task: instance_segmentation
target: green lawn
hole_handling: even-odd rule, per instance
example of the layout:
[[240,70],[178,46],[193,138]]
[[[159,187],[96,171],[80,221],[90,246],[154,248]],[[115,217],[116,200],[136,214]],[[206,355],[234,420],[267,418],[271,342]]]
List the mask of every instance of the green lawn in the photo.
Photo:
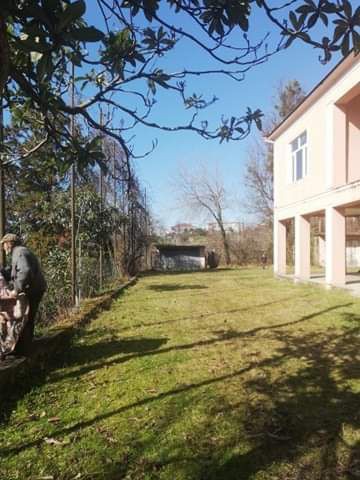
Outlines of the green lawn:
[[327,291],[319,287],[275,280],[269,270],[252,269],[224,270],[203,273],[145,276],[119,298],[87,328],[81,331],[66,356],[30,378],[24,378],[18,392],[1,409],[0,480],[140,479],[193,480],[339,480],[360,478],[360,379],[359,346],[360,301],[339,290]]

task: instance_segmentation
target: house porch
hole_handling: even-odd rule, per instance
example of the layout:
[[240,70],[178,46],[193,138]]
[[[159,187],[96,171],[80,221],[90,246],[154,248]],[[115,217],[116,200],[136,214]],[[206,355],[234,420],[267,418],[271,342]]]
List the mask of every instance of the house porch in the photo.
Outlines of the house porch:
[[[360,202],[334,207],[327,207],[322,210],[279,220],[275,219],[274,240],[274,270],[276,274],[292,278],[296,281],[312,281],[329,285],[342,287],[347,286],[352,290],[360,290]],[[288,265],[293,265],[292,272]]]

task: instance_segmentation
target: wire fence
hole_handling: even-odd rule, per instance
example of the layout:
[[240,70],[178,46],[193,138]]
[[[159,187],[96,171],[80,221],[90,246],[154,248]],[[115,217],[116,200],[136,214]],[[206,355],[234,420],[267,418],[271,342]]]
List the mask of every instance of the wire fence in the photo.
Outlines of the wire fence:
[[[28,168],[10,163],[6,169],[5,182],[6,230],[19,234],[26,245],[38,255],[48,283],[48,288],[40,309],[40,324],[50,324],[73,307],[72,290],[74,290],[76,305],[80,304],[86,298],[99,294],[121,279],[147,268],[146,262],[151,241],[152,223],[145,190],[141,186],[132,163],[127,159],[119,146],[105,137],[102,146],[105,159],[103,169],[95,165],[82,171],[75,167],[75,215],[73,224],[71,214],[71,178],[68,170],[62,177],[49,168],[45,169],[43,156],[36,169],[36,154],[29,163]],[[75,236],[74,248],[72,248],[72,231]],[[72,253],[74,257],[74,265],[72,265]]]

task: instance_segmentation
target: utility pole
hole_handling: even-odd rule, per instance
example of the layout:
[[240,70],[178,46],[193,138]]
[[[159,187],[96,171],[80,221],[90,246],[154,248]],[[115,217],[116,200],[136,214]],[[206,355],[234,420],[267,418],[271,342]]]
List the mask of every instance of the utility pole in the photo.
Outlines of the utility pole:
[[[99,290],[101,291],[103,287],[103,239],[101,234],[100,240],[99,251]],[[104,181],[102,168],[100,166],[100,176],[99,183],[100,183],[99,187],[100,193],[99,191],[100,197],[100,215],[101,231],[103,226],[103,219],[103,201]],[[100,112],[100,125],[103,126],[103,114],[101,109]],[[102,150],[103,148],[103,137],[101,132],[102,144]]]
[[[4,126],[3,111],[2,96],[0,99],[0,238],[4,237],[5,231],[5,179],[4,164],[3,166],[4,158]],[[5,265],[5,256],[4,251],[1,247],[0,256],[0,265],[3,266]]]
[[[70,187],[71,193],[71,276],[72,280],[71,285],[71,297],[73,306],[78,306],[77,294],[76,290],[77,282],[76,255],[76,220],[75,216],[76,192],[75,188],[76,180],[75,157],[71,166],[71,183]],[[74,65],[72,62],[72,70],[71,93],[71,102],[72,108],[74,108],[75,102],[75,86]],[[71,115],[71,137],[74,141],[75,133],[75,120],[74,115]]]

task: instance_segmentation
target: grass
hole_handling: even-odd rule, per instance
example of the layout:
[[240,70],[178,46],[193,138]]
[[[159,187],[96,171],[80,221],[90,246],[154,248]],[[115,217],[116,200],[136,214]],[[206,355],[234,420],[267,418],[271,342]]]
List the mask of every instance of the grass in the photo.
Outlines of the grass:
[[327,291],[319,287],[273,279],[270,271],[253,268],[184,274],[146,276],[123,294],[87,328],[80,331],[67,354],[30,378],[23,378],[18,390],[1,408],[0,451],[0,480],[86,480],[141,480],[340,480],[360,478],[360,382],[359,341],[360,301],[339,290]]

